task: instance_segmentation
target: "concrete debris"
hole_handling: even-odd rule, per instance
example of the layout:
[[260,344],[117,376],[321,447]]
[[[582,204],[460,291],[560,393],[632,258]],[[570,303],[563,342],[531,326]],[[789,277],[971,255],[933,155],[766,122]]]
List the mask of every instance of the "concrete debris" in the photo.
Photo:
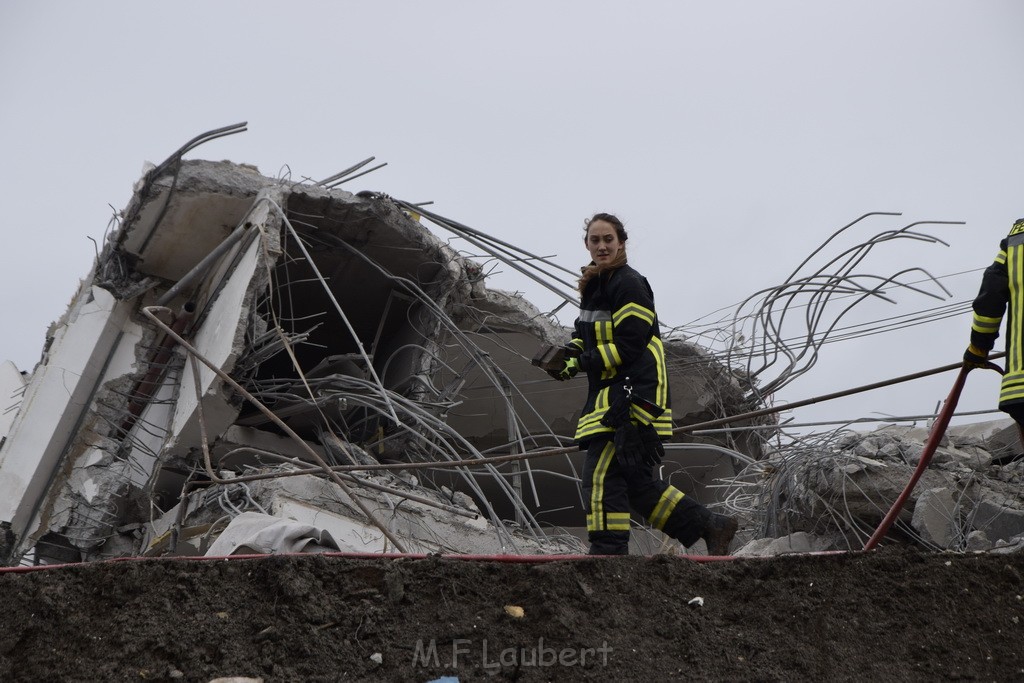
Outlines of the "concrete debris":
[[[581,452],[536,459],[451,467],[446,462],[569,446],[585,390],[582,382],[553,383],[529,363],[541,343],[563,343],[569,331],[519,295],[487,288],[482,268],[431,232],[411,206],[374,191],[354,194],[317,183],[268,178],[250,166],[228,162],[183,161],[179,155],[149,169],[63,316],[48,329],[40,362],[28,373],[0,363],[0,552],[5,563],[76,562],[116,557],[313,551],[459,553],[578,553],[582,548]],[[748,382],[692,344],[671,338],[665,344],[679,425],[749,410]],[[708,504],[717,502],[712,480],[737,473],[735,454],[750,462],[761,458],[765,436],[752,431],[740,437],[684,438],[690,450],[671,450],[664,465],[691,477],[687,492]],[[665,538],[650,529],[636,541],[652,552]]]
[[955,499],[950,489],[945,488],[923,490],[914,507],[912,521],[912,526],[920,535],[923,541],[940,548],[950,548],[958,526],[955,522],[959,518]]
[[[825,441],[817,440],[770,454],[767,460],[751,466],[733,480],[728,498],[741,492],[749,500],[752,484],[759,492],[747,513],[754,530],[761,529],[736,554],[771,555],[792,552],[860,549],[901,494],[918,466],[929,431],[918,427],[887,426],[868,433],[844,431]],[[1012,552],[1024,535],[1024,501],[1019,488],[1024,462],[1006,454],[1022,452],[1016,424],[1009,419],[948,429],[889,534],[889,538],[940,550]]]
[[783,555],[787,554],[816,552],[830,549],[832,545],[828,540],[805,532],[796,532],[785,536],[776,538],[763,538],[751,540],[732,554],[739,556],[749,556],[762,557]]
[[1021,508],[1019,498],[1008,499],[991,491],[984,491],[983,497],[973,509],[971,523],[974,528],[984,529],[988,538],[994,541],[1001,541],[1010,542],[1024,536],[1024,512]]

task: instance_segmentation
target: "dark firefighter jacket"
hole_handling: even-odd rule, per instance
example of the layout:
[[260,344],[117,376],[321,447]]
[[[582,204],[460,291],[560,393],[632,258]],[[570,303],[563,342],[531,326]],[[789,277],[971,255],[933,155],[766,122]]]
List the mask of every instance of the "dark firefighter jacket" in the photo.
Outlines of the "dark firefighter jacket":
[[1007,237],[1000,242],[1000,250],[992,264],[985,270],[979,294],[972,304],[974,311],[971,334],[971,343],[979,349],[986,352],[991,350],[999,333],[1000,325],[1008,305],[1009,309],[1006,328],[1006,370],[1001,383],[999,407],[1024,403],[1024,310],[1024,219],[1017,219]]
[[634,399],[630,408],[630,417],[641,424],[652,424],[663,439],[671,436],[672,428],[669,389],[664,350],[654,306],[653,292],[646,278],[628,265],[601,273],[588,281],[582,296],[580,315],[575,324],[575,334],[571,344],[582,350],[579,360],[580,369],[586,371],[589,384],[588,396],[574,438],[582,444],[599,434],[614,432],[613,428],[602,424],[601,419],[608,410],[610,403],[622,390],[627,377]]

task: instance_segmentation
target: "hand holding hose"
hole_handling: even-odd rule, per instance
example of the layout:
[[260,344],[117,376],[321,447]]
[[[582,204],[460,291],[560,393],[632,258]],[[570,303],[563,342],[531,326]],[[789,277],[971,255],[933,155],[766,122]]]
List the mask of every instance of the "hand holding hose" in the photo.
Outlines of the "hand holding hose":
[[988,359],[989,351],[980,349],[972,344],[970,344],[964,354],[963,359],[963,364],[968,370],[978,368],[989,367]]

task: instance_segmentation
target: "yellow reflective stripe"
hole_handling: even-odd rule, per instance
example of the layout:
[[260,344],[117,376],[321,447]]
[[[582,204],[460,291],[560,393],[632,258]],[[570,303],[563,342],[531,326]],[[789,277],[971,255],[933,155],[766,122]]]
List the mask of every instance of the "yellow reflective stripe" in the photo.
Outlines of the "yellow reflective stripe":
[[588,530],[595,531],[600,531],[604,529],[604,512],[603,508],[604,480],[608,469],[614,457],[614,442],[608,442],[605,446],[600,455],[593,475],[591,497],[591,508],[592,522],[588,522]]
[[666,406],[668,403],[669,382],[668,381],[664,349],[661,339],[657,337],[652,337],[651,341],[647,346],[655,358],[657,371],[657,385],[656,398],[655,402],[660,406]]
[[609,404],[610,386],[599,390],[595,403],[594,409],[589,413],[582,416],[578,422],[577,429],[573,439],[579,440],[595,434],[614,431],[610,428],[600,424],[600,420],[608,410]]
[[653,527],[659,530],[663,529],[678,502],[684,497],[684,494],[676,488],[669,486],[663,493],[648,520]]
[[1016,401],[1024,398],[1024,373],[1020,372],[1008,373],[1002,379],[1000,393],[1000,404],[1011,401]]
[[1005,393],[1001,393],[999,401],[1001,405],[1013,402],[1015,403],[1024,400],[1024,386],[1014,391],[1009,391]]
[[[1007,270],[1009,282],[1010,300],[1010,311],[1022,311],[1024,302],[1024,245],[1017,245],[1011,247],[1006,251],[1007,257]],[[1024,340],[1021,335],[1024,330],[1024,315],[1011,315],[1013,329],[1007,331],[1012,344],[1008,350],[1007,375],[1014,375],[1024,369],[1024,359],[1021,354],[1024,349]]]
[[651,424],[656,418],[650,413],[634,403],[630,407],[630,417],[635,419],[644,424]]
[[612,316],[613,325],[619,325],[630,316],[635,316],[650,325],[653,325],[655,318],[655,312],[636,303],[629,303],[614,312]]
[[972,330],[984,334],[988,334],[997,333],[1002,319],[1001,317],[994,317],[982,316],[976,313],[973,315]]
[[614,431],[613,429],[602,424],[598,421],[592,425],[584,426],[582,425],[578,427],[574,437],[575,440],[579,441],[601,433],[610,433]]
[[993,262],[1000,264],[1005,264],[1007,259],[1007,255],[1005,251],[1000,251],[995,258]]
[[601,522],[601,518],[592,514],[588,514],[586,518],[587,522],[587,531],[600,531],[604,530],[613,531],[630,531],[629,513],[606,513],[604,525]]
[[671,437],[673,434],[673,426],[671,418],[671,411],[669,410],[657,419],[652,425],[655,429],[657,434],[662,437]]
[[614,364],[611,363],[604,347],[612,341],[612,325],[611,321],[597,321],[595,324],[595,335],[596,347],[602,360],[602,370],[601,379],[605,380],[610,379],[615,376]]
[[602,358],[605,368],[612,368],[621,365],[622,361],[616,346],[614,342],[598,345],[597,348]]
[[610,531],[629,531],[630,527],[629,521],[630,517],[628,512],[625,513],[605,512],[606,522],[606,529]]
[[631,418],[638,423],[652,426],[655,430],[658,436],[665,437],[671,437],[673,433],[673,425],[671,419],[671,415],[663,415],[658,418],[651,418],[649,414],[634,406],[634,408],[631,412]]
[[570,341],[570,345],[574,346],[581,350],[584,348],[584,343],[582,339],[578,338],[574,338]]
[[601,375],[601,380],[608,380],[614,378],[618,372],[618,366],[621,365],[621,357],[618,353],[617,348],[613,341],[599,346],[597,348],[601,357],[604,368]]
[[585,421],[580,422],[577,427],[577,434],[584,432],[588,432],[600,426],[600,416],[596,416],[593,418],[589,418]]
[[632,404],[630,412],[630,417],[640,423],[654,426],[659,432],[663,429],[671,431],[672,427],[671,414],[671,409],[664,411],[660,416],[656,417],[636,404]]

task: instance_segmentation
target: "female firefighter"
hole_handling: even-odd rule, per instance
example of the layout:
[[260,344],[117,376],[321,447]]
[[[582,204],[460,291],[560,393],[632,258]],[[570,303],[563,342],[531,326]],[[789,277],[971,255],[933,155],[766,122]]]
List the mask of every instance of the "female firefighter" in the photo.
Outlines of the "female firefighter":
[[575,336],[567,346],[565,366],[549,373],[559,380],[569,379],[582,369],[587,375],[589,391],[574,437],[586,453],[582,482],[591,555],[628,555],[631,507],[655,527],[688,547],[703,537],[710,555],[726,555],[738,524],[733,518],[712,512],[654,474],[664,452],[661,441],[672,434],[671,404],[664,352],[651,288],[646,278],[627,264],[626,243],[628,236],[622,222],[612,214],[598,213],[585,222],[584,241],[592,260],[583,270],[578,286],[581,297],[580,315],[575,324]]

